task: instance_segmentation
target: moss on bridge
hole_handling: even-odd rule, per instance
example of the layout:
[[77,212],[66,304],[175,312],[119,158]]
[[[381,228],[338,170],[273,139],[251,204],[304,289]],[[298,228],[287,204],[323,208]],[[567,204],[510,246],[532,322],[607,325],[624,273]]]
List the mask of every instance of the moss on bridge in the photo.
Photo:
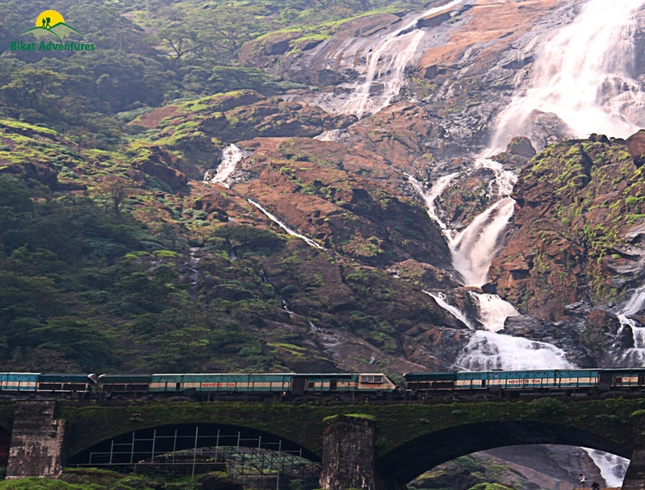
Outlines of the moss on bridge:
[[100,442],[122,434],[153,427],[184,424],[213,424],[246,428],[271,434],[296,443],[317,456],[321,454],[323,420],[338,414],[364,414],[375,418],[377,425],[376,455],[380,456],[416,438],[442,430],[467,424],[520,421],[569,426],[596,434],[627,448],[632,447],[632,413],[645,409],[645,399],[633,398],[628,399],[616,398],[602,400],[541,398],[533,401],[477,402],[457,402],[446,404],[379,404],[323,405],[280,403],[222,402],[195,403],[187,402],[139,402],[100,404],[63,401],[58,404],[57,417],[66,419],[68,431],[66,453],[71,456]]

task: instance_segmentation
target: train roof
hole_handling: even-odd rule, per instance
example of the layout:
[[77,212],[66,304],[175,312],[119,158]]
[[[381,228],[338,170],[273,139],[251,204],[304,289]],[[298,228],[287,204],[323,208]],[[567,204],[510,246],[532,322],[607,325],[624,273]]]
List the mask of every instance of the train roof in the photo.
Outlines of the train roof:
[[407,380],[415,381],[434,380],[451,380],[455,378],[457,372],[415,372],[413,373],[405,373],[403,377]]
[[69,374],[61,373],[52,373],[50,374],[40,374],[39,376],[41,381],[57,382],[80,381],[88,381],[90,374],[76,373]]
[[258,378],[293,377],[294,373],[156,373],[149,375],[154,378],[167,377],[203,378],[208,377],[215,378],[244,378],[253,377]]

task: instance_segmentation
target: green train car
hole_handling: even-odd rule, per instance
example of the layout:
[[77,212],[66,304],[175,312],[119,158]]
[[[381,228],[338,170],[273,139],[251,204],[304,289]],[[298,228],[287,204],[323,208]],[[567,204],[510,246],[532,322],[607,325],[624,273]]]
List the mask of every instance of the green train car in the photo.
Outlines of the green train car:
[[504,394],[508,396],[529,396],[539,394],[564,395],[577,393],[584,394],[622,393],[645,393],[645,369],[616,369],[540,370],[473,372],[434,372],[408,373],[404,375],[406,396],[414,398],[425,398],[440,397],[449,394]]

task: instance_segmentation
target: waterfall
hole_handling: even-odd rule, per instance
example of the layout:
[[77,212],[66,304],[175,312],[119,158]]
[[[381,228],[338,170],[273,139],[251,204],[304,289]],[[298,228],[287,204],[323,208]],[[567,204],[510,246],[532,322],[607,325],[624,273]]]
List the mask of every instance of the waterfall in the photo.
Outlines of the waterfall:
[[325,250],[323,247],[313,240],[299,233],[284,223],[280,220],[274,215],[268,211],[258,203],[248,198],[247,201],[257,208],[270,219],[289,234],[303,240],[309,245],[314,248],[321,250]]
[[471,291],[470,294],[476,299],[479,306],[479,319],[486,331],[497,332],[504,328],[504,323],[507,317],[519,315],[518,311],[509,303],[505,301],[495,294],[488,294],[476,293]]
[[475,330],[475,327],[462,311],[446,302],[446,294],[439,292],[430,292],[423,290],[423,294],[424,293],[434,298],[438,305],[448,312],[457,319],[467,326],[471,330]]
[[454,172],[445,176],[440,177],[433,185],[431,189],[427,192],[425,192],[420,182],[412,176],[408,175],[409,182],[417,192],[424,200],[427,213],[431,219],[439,225],[446,237],[450,238],[450,234],[448,231],[448,227],[439,217],[436,210],[435,201],[449,186],[456,177],[460,175],[458,172]]
[[644,0],[622,0],[618,2],[603,0],[591,0],[584,5],[572,23],[558,30],[553,37],[541,45],[536,54],[530,86],[516,96],[505,110],[498,116],[497,127],[491,147],[502,150],[514,135],[530,135],[529,120],[533,110],[556,114],[570,129],[575,136],[586,137],[592,133],[601,133],[618,137],[627,137],[645,125],[645,96],[638,81],[633,79],[636,52],[634,43],[635,11],[644,4]]
[[313,139],[321,141],[330,141],[337,142],[340,140],[340,136],[343,130],[335,129],[327,130],[320,134],[314,137]]
[[645,363],[645,327],[638,326],[637,322],[628,317],[635,314],[641,310],[645,301],[645,285],[636,289],[628,301],[621,309],[617,315],[621,325],[621,331],[626,328],[630,328],[633,336],[634,347],[626,349],[618,358],[618,364],[624,367],[642,367]]
[[469,342],[456,359],[455,366],[461,369],[476,371],[507,370],[556,369],[568,369],[575,368],[575,365],[566,360],[564,351],[550,344],[488,331],[476,331],[471,337]]
[[465,285],[481,287],[487,282],[490,265],[501,245],[501,239],[506,230],[508,221],[512,216],[515,202],[509,198],[504,198],[494,204],[474,218],[470,225],[460,232],[450,241],[449,246],[452,256],[453,266],[460,274]]
[[208,170],[204,176],[204,182],[209,183],[216,183],[228,188],[230,187],[227,181],[235,170],[237,163],[243,158],[243,151],[234,144],[231,144],[225,148],[222,154],[222,159],[216,170]]
[[[463,0],[454,0],[448,4],[427,10],[383,37],[380,37],[376,43],[371,45],[366,57],[366,69],[364,81],[356,87],[352,95],[339,110],[343,113],[356,114],[359,118],[366,114],[376,113],[389,104],[394,97],[398,95],[405,79],[405,70],[415,57],[419,56],[419,45],[424,36],[425,32],[417,27],[420,19],[448,10],[459,4]],[[382,89],[379,93],[375,93],[374,84],[380,84]]]
[[621,487],[629,464],[629,459],[624,458],[613,454],[598,450],[586,448],[581,448],[586,451],[600,470],[602,476],[606,483],[608,488],[617,488]]

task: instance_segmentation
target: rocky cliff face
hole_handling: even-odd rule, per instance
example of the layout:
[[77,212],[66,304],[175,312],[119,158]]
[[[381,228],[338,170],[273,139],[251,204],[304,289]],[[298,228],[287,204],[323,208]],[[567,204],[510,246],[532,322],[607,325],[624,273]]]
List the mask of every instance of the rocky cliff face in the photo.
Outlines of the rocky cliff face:
[[[563,320],[571,310],[565,306],[576,302],[601,303],[624,300],[627,291],[641,285],[638,273],[643,252],[639,246],[640,220],[644,210],[640,196],[645,188],[641,173],[625,141],[608,139],[602,136],[583,141],[567,141],[548,148],[533,159],[523,168],[514,192],[517,208],[512,225],[513,229],[506,246],[494,262],[490,278],[503,296],[508,298],[523,312],[554,321]],[[633,142],[641,138],[640,134],[631,138]]]

